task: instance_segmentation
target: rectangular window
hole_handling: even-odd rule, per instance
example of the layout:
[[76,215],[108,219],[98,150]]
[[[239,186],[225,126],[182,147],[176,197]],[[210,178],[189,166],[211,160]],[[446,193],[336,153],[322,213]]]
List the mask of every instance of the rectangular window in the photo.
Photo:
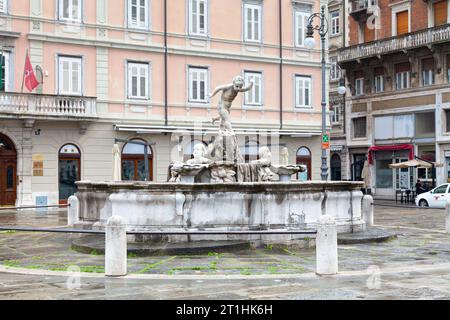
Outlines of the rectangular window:
[[364,94],[364,78],[357,78],[359,79],[355,79],[355,96],[359,96]]
[[355,118],[352,120],[353,124],[353,137],[356,138],[365,138],[366,136],[366,117],[361,117],[359,118]]
[[407,9],[406,11],[398,12],[396,14],[396,35],[400,35],[405,34],[409,32],[409,13]]
[[296,13],[295,11],[295,46],[298,47],[303,47],[304,45],[304,41],[306,36],[306,32],[307,22],[310,15],[310,13],[306,12],[297,11]]
[[194,35],[198,35],[203,36],[207,35],[207,22],[208,24],[207,15],[207,4],[208,4],[207,0],[189,0],[189,34]]
[[260,5],[244,4],[244,40],[252,42],[261,42],[262,19],[261,15],[262,9]]
[[59,0],[59,20],[63,20],[70,21],[79,22],[81,21],[82,11],[82,0]]
[[58,85],[58,93],[66,95],[82,95],[82,58],[73,57],[59,56]]
[[138,29],[148,29],[149,25],[149,13],[148,0],[128,0],[128,27]]
[[10,69],[9,62],[9,53],[3,52],[0,55],[0,92],[5,92],[9,91],[9,67]]
[[309,76],[296,76],[295,80],[295,84],[296,100],[295,107],[300,108],[305,108],[305,107],[309,108],[312,106],[311,103],[311,92],[312,88],[311,85],[311,77]]
[[374,92],[376,93],[383,92],[384,90],[384,68],[382,67],[378,67],[374,69]]
[[340,15],[339,11],[334,11],[330,13],[331,27],[331,35],[338,35],[340,32]]
[[433,4],[434,22],[434,26],[436,26],[443,25],[447,23],[447,0],[442,0],[444,1],[434,2]]
[[0,0],[0,13],[7,13],[8,9],[7,11],[8,1],[6,0]]
[[208,69],[206,68],[189,67],[188,75],[189,79],[188,78],[189,88],[189,99],[188,97],[189,102],[199,103],[207,103],[208,78]]
[[422,62],[422,84],[423,86],[432,85],[434,84],[434,66],[435,68],[434,62],[434,58],[429,58],[427,59],[423,59]]
[[337,124],[340,123],[341,115],[342,113],[342,109],[340,104],[338,104],[333,106],[332,121],[333,124]]
[[149,86],[150,88],[149,82],[149,78],[150,71],[149,73],[150,65],[147,63],[140,63],[128,62],[127,66],[128,72],[128,99],[149,99]]
[[445,110],[446,124],[446,132],[449,133],[450,131],[450,110]]
[[395,65],[395,73],[396,89],[405,89],[410,87],[410,71],[411,69],[410,64],[411,63],[407,62],[406,63],[402,63]]
[[340,79],[341,76],[339,67],[337,65],[336,58],[334,57],[332,58],[330,58],[330,76],[331,80],[336,80]]
[[262,106],[263,102],[262,101],[262,73],[260,72],[244,72],[244,75],[245,83],[248,84],[253,81],[253,86],[251,90],[250,90],[245,93],[244,104],[250,106]]

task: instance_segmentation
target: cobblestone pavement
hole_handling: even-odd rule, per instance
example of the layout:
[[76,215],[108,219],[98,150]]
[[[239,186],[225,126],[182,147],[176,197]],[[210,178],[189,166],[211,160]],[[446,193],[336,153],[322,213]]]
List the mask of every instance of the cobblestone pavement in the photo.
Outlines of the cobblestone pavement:
[[[414,299],[450,299],[450,235],[443,233],[445,215],[444,210],[391,207],[384,204],[375,206],[375,224],[398,232],[398,238],[385,243],[339,245],[339,259],[340,275],[336,277],[318,277],[314,275],[315,263],[315,250],[277,248],[269,247],[261,249],[222,253],[211,252],[205,255],[141,257],[130,256],[128,260],[130,277],[121,279],[110,279],[102,277],[104,257],[93,252],[89,254],[81,254],[70,249],[71,240],[75,235],[18,232],[0,232],[0,299],[202,299],[383,299],[409,298]],[[0,211],[0,225],[64,226],[65,222],[65,210],[44,213]],[[70,271],[81,270],[81,278],[71,277],[65,273],[70,266]],[[77,286],[79,278],[81,287],[75,290],[69,289]],[[48,270],[43,275],[41,270]]]

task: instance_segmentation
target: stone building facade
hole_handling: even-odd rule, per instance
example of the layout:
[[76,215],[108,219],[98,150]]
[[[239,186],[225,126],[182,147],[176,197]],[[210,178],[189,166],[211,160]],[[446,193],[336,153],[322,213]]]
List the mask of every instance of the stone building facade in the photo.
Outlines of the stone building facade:
[[364,160],[368,158],[371,175],[371,186],[376,197],[394,198],[396,190],[413,189],[417,179],[431,185],[433,178],[432,169],[406,169],[396,170],[389,168],[390,164],[406,161],[416,156],[443,165],[436,169],[436,183],[440,184],[450,181],[450,99],[450,18],[448,1],[402,1],[371,0],[367,1],[347,1],[348,19],[345,32],[349,39],[348,45],[338,51],[338,62],[345,71],[349,90],[346,99],[346,132],[349,162],[346,169],[355,181],[360,178]]
[[[30,0],[22,1],[0,0],[1,79],[0,98],[0,205],[53,204],[64,201],[75,191],[74,180],[112,180],[112,148],[117,138],[122,152],[122,179],[127,180],[167,181],[167,165],[173,160],[191,157],[193,143],[210,141],[216,130],[210,119],[217,114],[217,97],[209,100],[208,95],[217,85],[229,83],[237,74],[256,84],[250,93],[236,97],[231,114],[233,125],[239,136],[241,151],[247,160],[256,159],[259,146],[268,145],[274,150],[282,145],[288,147],[291,161],[306,164],[310,170],[298,179],[320,179],[321,133],[321,98],[320,47],[308,51],[303,45],[307,17],[328,3],[315,0],[290,0],[274,1],[252,0]],[[32,94],[22,89],[25,56],[27,52],[42,84]],[[144,146],[125,142],[133,139],[148,144],[149,171],[145,171]]]

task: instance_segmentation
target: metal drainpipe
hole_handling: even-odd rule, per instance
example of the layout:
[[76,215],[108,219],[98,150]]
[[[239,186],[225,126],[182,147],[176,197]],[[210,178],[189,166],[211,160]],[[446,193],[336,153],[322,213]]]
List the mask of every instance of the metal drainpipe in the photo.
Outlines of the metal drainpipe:
[[280,95],[279,93],[280,113],[280,130],[284,129],[283,128],[283,47],[282,49],[283,43],[283,39],[282,34],[283,30],[282,25],[282,0],[279,0],[279,42],[280,40],[279,47],[279,58],[280,56],[279,72],[280,76],[279,87]]
[[165,120],[165,126],[168,126],[168,57],[167,36],[167,0],[164,0],[164,84],[164,98]]

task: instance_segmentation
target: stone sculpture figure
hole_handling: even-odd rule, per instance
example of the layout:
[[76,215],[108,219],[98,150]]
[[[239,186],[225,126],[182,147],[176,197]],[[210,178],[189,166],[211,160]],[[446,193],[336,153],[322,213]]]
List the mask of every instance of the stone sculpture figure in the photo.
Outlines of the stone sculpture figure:
[[270,181],[273,179],[274,173],[271,169],[272,155],[269,148],[265,146],[266,147],[261,147],[259,151],[259,159],[251,162],[252,165],[257,165],[258,173],[258,180],[261,181]]
[[207,154],[207,150],[204,144],[202,143],[198,143],[194,145],[193,154],[193,159],[188,160],[186,163],[190,165],[197,164],[208,164],[212,162],[212,160],[204,156]]
[[220,129],[232,131],[231,123],[230,118],[230,110],[233,102],[239,92],[246,92],[252,89],[253,85],[252,81],[248,86],[244,87],[244,80],[242,76],[236,76],[231,84],[223,85],[216,88],[210,96],[210,99],[220,92],[222,92],[221,100],[219,101],[218,108],[219,116],[212,119],[213,124],[220,120]]
[[289,152],[287,147],[283,147],[280,152],[280,165],[285,166],[287,166],[289,162]]

